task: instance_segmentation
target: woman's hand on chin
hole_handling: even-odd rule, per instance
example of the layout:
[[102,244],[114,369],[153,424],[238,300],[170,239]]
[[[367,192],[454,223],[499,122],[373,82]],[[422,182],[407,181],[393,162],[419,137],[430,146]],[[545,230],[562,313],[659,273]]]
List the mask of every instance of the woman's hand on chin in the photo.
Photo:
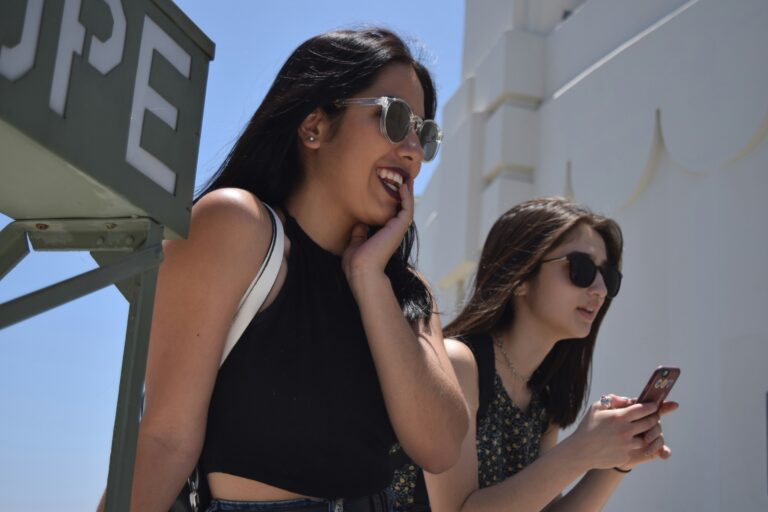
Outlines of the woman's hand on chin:
[[400,187],[401,207],[397,214],[391,218],[372,236],[368,239],[368,226],[364,224],[357,224],[353,229],[348,246],[342,256],[342,265],[347,279],[354,291],[357,284],[369,277],[383,275],[386,265],[393,254],[399,247],[413,219],[414,196],[411,182],[407,181]]

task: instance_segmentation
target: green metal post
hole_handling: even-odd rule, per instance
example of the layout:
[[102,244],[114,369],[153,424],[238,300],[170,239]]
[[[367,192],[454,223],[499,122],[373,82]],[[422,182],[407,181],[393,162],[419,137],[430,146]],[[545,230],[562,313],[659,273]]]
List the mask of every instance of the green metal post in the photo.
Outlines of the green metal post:
[[[127,512],[130,508],[130,500],[138,434],[141,396],[145,372],[157,274],[157,267],[144,272],[134,280],[135,284],[129,314],[114,427],[105,505],[105,512]],[[161,225],[151,223],[146,242],[147,247],[161,245],[163,236]]]

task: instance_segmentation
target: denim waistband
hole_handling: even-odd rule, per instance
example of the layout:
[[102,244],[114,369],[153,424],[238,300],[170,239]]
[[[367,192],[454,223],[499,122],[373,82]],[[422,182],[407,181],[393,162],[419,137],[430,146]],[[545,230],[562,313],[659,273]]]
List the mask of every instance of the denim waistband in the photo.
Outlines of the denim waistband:
[[207,512],[220,512],[235,511],[246,512],[250,511],[295,512],[391,512],[393,500],[387,490],[373,495],[357,498],[328,500],[324,499],[303,498],[291,500],[271,501],[236,501],[217,499],[212,500]]

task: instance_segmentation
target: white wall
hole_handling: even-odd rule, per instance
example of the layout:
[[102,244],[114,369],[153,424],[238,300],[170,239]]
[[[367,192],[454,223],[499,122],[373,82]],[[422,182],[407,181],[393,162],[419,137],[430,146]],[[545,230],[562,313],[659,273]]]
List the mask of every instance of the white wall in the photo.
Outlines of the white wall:
[[[622,484],[605,509],[611,511],[653,510],[768,511],[766,396],[768,389],[768,243],[765,236],[768,214],[768,2],[764,0],[610,0],[571,2],[548,0],[467,0],[464,83],[443,112],[446,128],[445,153],[416,211],[422,235],[422,269],[435,286],[447,317],[458,307],[490,223],[510,206],[530,197],[564,193],[620,221],[626,238],[623,288],[604,324],[595,357],[593,397],[605,392],[637,394],[652,368],[661,363],[680,365],[684,373],[672,395],[683,407],[664,421],[665,435],[674,453],[672,460],[640,466]],[[564,8],[574,12],[561,23]]]

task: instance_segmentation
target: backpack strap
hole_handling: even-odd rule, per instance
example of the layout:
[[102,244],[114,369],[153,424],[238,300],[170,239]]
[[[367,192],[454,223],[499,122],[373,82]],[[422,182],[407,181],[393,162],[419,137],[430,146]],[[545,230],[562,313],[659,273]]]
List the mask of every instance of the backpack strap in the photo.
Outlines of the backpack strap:
[[262,203],[269,213],[272,226],[272,236],[266,256],[259,270],[243,296],[239,304],[225,342],[220,365],[221,366],[243,333],[263,304],[275,282],[282,262],[284,249],[284,236],[283,225],[274,210],[265,203]]

